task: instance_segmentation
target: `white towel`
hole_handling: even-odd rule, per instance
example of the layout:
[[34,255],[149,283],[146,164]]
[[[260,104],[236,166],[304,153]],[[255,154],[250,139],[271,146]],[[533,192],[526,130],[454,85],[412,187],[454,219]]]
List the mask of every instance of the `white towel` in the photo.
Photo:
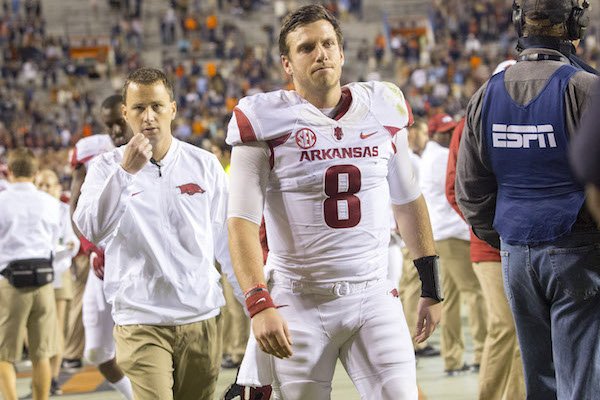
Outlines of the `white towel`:
[[[260,348],[255,338],[251,326],[249,338],[246,349],[245,354],[239,369],[236,383],[242,386],[251,387],[259,387],[271,385],[273,380],[272,365],[272,356],[263,352]],[[265,279],[270,290],[272,287],[271,283],[273,271],[271,267],[267,264],[264,269]]]
[[242,386],[251,387],[260,387],[272,384],[272,356],[265,353],[260,349],[253,333],[251,331],[244,356],[239,370],[236,383]]

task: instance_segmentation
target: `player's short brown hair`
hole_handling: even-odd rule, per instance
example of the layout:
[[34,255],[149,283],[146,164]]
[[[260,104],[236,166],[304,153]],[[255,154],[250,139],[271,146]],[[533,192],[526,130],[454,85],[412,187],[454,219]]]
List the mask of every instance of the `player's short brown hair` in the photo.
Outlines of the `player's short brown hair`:
[[165,74],[161,70],[154,68],[148,68],[144,67],[133,71],[128,76],[122,90],[123,102],[125,105],[128,86],[133,82],[134,83],[144,85],[151,85],[161,82],[164,86],[169,94],[170,100],[174,100],[174,93],[173,86]]
[[343,35],[338,21],[326,8],[318,4],[313,4],[301,7],[286,16],[283,21],[279,36],[279,47],[280,55],[287,56],[289,55],[289,47],[287,43],[287,38],[288,34],[297,28],[306,25],[322,20],[326,20],[333,26],[340,48],[343,47]]
[[15,178],[23,177],[32,178],[37,174],[39,163],[32,150],[24,147],[19,147],[9,152],[8,157],[8,168],[9,170]]

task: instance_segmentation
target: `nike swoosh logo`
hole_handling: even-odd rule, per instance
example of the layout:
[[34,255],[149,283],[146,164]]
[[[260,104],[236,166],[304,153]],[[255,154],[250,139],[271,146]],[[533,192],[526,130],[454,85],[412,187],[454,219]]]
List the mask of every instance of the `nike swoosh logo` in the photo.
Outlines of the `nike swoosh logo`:
[[376,131],[368,134],[365,134],[361,132],[360,134],[360,138],[362,139],[366,139],[370,137],[371,136],[375,135],[375,134],[379,132]]
[[265,298],[260,298],[262,299],[257,300],[256,304],[263,302],[267,301],[266,300]]
[[140,191],[135,193],[134,193],[130,196],[133,197],[143,192],[144,191]]

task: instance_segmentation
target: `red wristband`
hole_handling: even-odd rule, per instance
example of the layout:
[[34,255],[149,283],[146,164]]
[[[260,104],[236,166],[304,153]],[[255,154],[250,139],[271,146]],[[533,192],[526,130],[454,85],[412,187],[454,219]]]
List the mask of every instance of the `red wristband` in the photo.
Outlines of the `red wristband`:
[[258,284],[245,292],[244,293],[244,297],[247,298],[252,294],[257,291],[264,290],[268,290],[267,286],[264,284]]
[[258,313],[268,308],[275,308],[274,302],[269,293],[267,289],[255,291],[254,293],[249,293],[253,290],[247,291],[250,295],[245,299],[247,309],[251,318]]
[[96,247],[93,243],[88,240],[82,235],[80,237],[79,235],[80,245],[80,249],[84,254],[89,255],[92,250]]

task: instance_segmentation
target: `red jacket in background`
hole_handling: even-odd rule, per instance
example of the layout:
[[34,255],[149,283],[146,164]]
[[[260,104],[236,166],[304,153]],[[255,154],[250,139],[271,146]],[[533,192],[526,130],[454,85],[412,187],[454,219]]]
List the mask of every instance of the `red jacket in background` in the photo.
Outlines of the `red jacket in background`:
[[[456,201],[455,188],[456,169],[457,159],[460,141],[465,124],[465,117],[459,123],[454,130],[449,149],[449,154],[446,177],[446,196],[450,204],[457,213],[464,219],[463,215],[458,206]],[[474,235],[472,230],[470,230],[471,236],[471,241],[470,250],[472,262],[500,262],[500,258],[499,251]]]

